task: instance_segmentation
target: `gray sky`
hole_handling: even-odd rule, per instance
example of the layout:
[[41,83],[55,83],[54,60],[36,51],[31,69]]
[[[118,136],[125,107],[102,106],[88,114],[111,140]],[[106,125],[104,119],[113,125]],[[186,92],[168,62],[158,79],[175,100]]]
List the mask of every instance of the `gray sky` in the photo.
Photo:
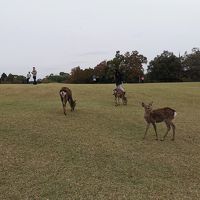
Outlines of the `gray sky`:
[[79,66],[82,68],[95,67],[99,62],[113,58],[117,49],[124,53],[127,51],[137,50],[142,54],[147,57],[149,61],[159,54],[166,50],[172,51],[177,55],[186,51],[190,52],[193,47],[200,47],[200,28],[199,24],[200,16],[200,0],[72,0],[0,0],[0,76],[3,72],[8,73],[25,75],[35,66],[38,71],[38,78],[42,78],[51,73],[57,74],[62,71],[66,72],[70,72],[73,67]]

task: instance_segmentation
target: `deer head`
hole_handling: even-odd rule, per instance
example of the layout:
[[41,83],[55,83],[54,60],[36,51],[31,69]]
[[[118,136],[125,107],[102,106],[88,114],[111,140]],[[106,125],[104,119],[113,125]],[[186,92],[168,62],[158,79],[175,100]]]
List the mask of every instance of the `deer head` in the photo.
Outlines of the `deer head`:
[[65,97],[67,93],[64,91],[60,91],[60,95],[64,100],[64,96]]
[[150,113],[152,110],[152,106],[153,102],[151,102],[148,104],[147,105],[143,102],[141,103],[142,107],[144,107],[146,113]]

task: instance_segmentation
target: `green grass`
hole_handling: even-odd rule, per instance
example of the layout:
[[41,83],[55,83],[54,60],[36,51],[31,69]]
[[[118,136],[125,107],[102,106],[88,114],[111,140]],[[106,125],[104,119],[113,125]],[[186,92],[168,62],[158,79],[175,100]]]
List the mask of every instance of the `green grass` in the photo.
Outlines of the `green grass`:
[[[128,100],[128,105],[115,107],[112,92],[114,85],[67,85],[72,89],[74,98],[77,102],[76,112],[70,112],[69,105],[67,115],[64,116],[58,92],[64,84],[17,85],[0,85],[0,199],[23,200],[35,199],[42,200],[68,199],[77,200],[82,199],[91,200],[152,199],[200,199],[200,89],[200,83],[176,83],[164,84],[125,84]],[[155,140],[155,134],[151,126],[145,141],[142,140],[146,125],[143,117],[144,111],[141,105],[141,101],[147,102],[154,101],[154,108],[168,106],[174,108],[177,112],[177,116],[174,121],[176,126],[176,137],[174,142],[171,141],[171,131],[164,142]],[[167,129],[164,124],[158,124],[158,133],[160,139]]]

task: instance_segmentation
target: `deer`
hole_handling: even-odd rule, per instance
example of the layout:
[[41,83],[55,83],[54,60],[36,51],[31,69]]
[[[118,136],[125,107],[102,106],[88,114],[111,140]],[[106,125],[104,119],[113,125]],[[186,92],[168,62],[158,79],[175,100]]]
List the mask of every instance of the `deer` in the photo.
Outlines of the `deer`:
[[122,99],[122,101],[123,105],[127,105],[127,97],[125,96],[125,92],[121,90],[116,88],[117,89],[112,90],[114,91],[113,95],[115,96],[115,106],[118,106],[120,103],[120,99]]
[[66,103],[69,102],[71,109],[71,111],[74,111],[76,104],[76,100],[73,100],[72,95],[72,94],[71,90],[67,87],[62,87],[59,92],[59,93],[61,100],[63,108],[64,115],[66,115]]
[[177,113],[176,112],[174,109],[167,107],[157,109],[153,110],[152,107],[153,102],[152,102],[147,105],[146,104],[142,102],[141,104],[144,109],[144,119],[146,120],[147,124],[145,133],[143,139],[145,139],[147,132],[150,126],[150,124],[152,124],[154,128],[156,136],[156,140],[158,140],[158,136],[157,132],[156,123],[165,122],[166,126],[167,126],[167,130],[165,134],[161,140],[162,141],[164,141],[167,135],[171,128],[172,128],[173,132],[173,136],[171,140],[174,141],[175,139],[175,126],[173,122],[172,121],[175,117]]

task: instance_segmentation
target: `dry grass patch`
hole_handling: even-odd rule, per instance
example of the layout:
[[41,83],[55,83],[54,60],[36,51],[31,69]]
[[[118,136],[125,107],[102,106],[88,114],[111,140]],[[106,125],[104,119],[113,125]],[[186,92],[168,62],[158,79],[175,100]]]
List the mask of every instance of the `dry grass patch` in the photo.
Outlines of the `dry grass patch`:
[[[64,116],[58,93],[63,84],[19,85],[0,85],[0,92],[0,199],[103,199],[200,199],[200,193],[200,133],[199,135],[200,125],[199,83],[180,83],[166,84],[125,84],[128,100],[128,105],[115,107],[112,93],[113,85],[66,85],[73,90],[73,96],[77,101],[77,107],[74,113],[68,108],[67,116]],[[145,130],[145,122],[143,118],[144,109],[140,106],[141,101],[147,102],[154,101],[154,108],[169,106],[175,109],[178,114],[174,121],[177,128],[175,142],[171,141],[171,131],[164,142],[155,141],[155,134],[153,128],[150,128],[145,141],[141,140]],[[165,124],[157,124],[159,139],[166,132]]]

